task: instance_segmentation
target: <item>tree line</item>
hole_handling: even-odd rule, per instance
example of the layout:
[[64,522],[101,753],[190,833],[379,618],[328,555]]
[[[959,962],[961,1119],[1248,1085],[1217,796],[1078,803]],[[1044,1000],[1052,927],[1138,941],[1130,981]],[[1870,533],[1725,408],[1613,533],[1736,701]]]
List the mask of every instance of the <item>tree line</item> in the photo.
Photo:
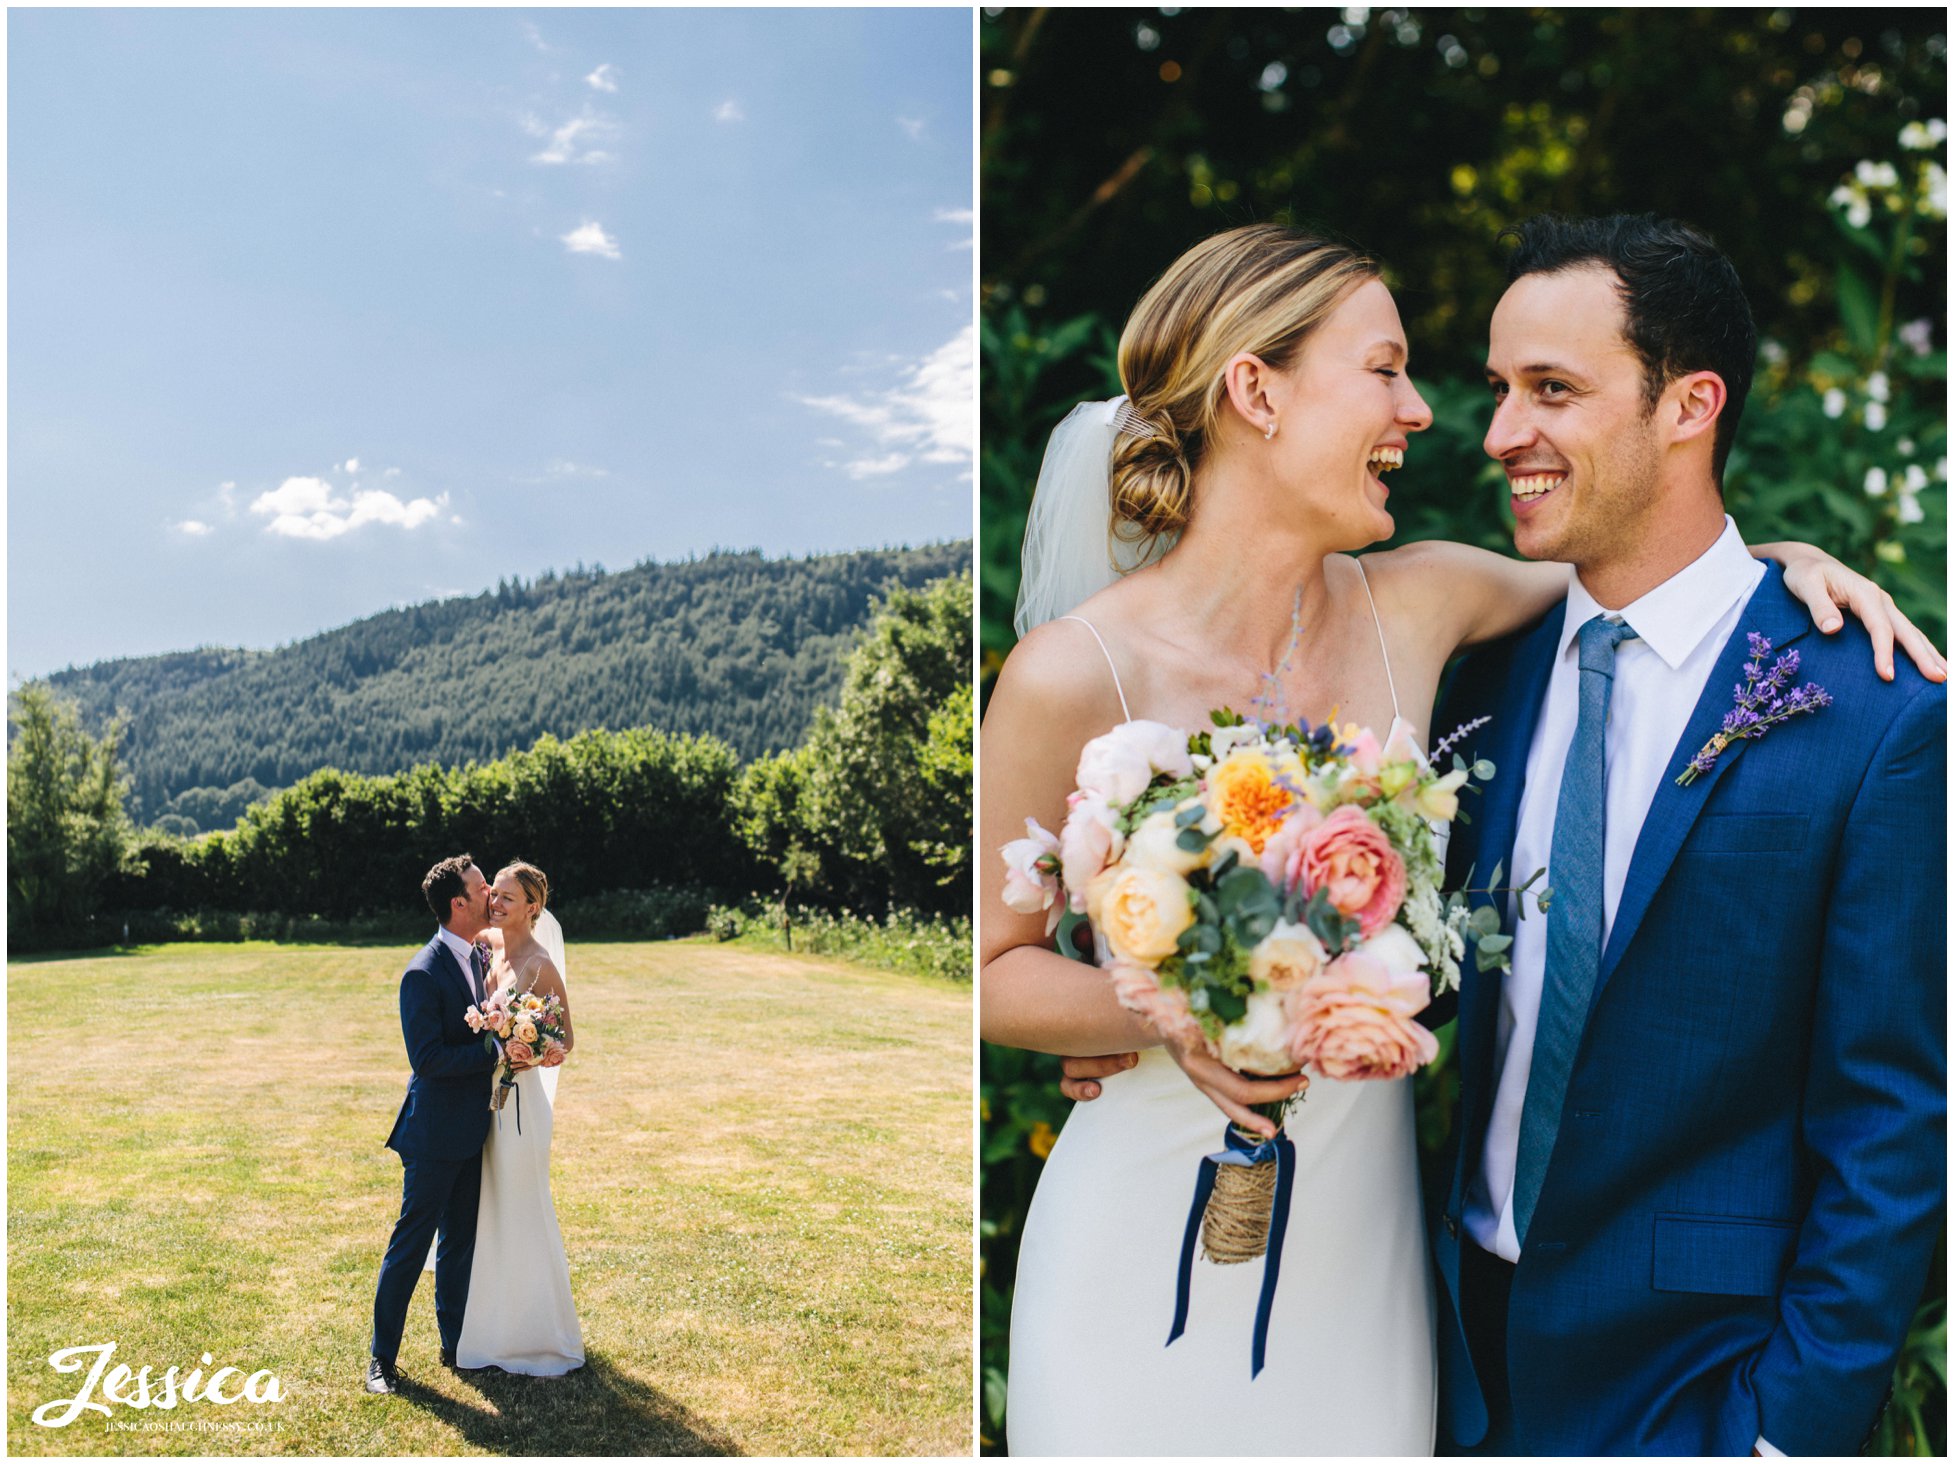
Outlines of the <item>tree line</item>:
[[185,835],[230,825],[248,804],[321,768],[382,775],[430,761],[451,766],[503,756],[550,733],[566,737],[591,728],[653,726],[672,733],[711,734],[748,759],[800,744],[818,706],[834,700],[843,678],[843,653],[866,619],[871,597],[893,586],[917,587],[969,565],[967,542],[792,559],[733,552],[609,573],[597,568],[503,583],[492,591],[385,612],[268,653],[213,649],[105,662],[51,674],[47,686],[77,706],[83,728],[98,737],[120,716],[119,754],[132,818]]
[[121,727],[92,736],[77,708],[43,684],[28,684],[12,698],[13,749],[8,768],[9,940],[13,948],[102,943],[133,916],[245,911],[344,920],[368,917],[422,918],[420,878],[435,857],[465,849],[490,864],[521,856],[545,867],[564,906],[618,892],[686,888],[734,899],[753,892],[823,907],[879,913],[892,905],[950,915],[969,909],[972,586],[967,571],[886,591],[838,668],[841,687],[798,748],[743,764],[738,749],[723,736],[647,727],[541,736],[526,748],[493,759],[376,775],[322,767],[245,810],[232,828],[192,838],[133,827],[122,798]]

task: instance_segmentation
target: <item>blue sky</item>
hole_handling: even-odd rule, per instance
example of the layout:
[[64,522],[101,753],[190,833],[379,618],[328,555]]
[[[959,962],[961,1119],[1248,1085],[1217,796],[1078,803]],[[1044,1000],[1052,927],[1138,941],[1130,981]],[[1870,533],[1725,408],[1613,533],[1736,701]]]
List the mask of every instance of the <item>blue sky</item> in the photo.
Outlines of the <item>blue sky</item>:
[[969,535],[973,452],[971,26],[968,10],[48,10],[9,13],[9,656],[14,677],[100,659],[211,644],[276,645],[396,604],[464,593],[582,561],[616,567],[726,546],[793,554]]

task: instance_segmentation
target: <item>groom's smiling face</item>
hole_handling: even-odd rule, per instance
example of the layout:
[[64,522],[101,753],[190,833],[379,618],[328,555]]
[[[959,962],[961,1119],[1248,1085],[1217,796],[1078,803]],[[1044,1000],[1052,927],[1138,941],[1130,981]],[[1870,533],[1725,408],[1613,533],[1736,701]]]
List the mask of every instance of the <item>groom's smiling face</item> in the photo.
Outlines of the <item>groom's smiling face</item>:
[[1497,405],[1483,447],[1505,467],[1515,520],[1515,547],[1527,558],[1585,565],[1606,563],[1652,531],[1659,506],[1660,445],[1644,390],[1644,368],[1623,333],[1627,318],[1614,271],[1595,265],[1524,276],[1509,287],[1493,314],[1486,372]]

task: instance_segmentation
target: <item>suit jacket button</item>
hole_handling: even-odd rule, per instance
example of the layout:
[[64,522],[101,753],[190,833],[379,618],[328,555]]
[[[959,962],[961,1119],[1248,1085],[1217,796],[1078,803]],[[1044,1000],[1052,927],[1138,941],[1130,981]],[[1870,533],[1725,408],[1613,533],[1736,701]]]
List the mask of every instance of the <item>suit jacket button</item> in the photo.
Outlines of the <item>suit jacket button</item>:
[[1444,1221],[1446,1232],[1452,1238],[1457,1239],[1459,1229],[1457,1218],[1447,1214]]

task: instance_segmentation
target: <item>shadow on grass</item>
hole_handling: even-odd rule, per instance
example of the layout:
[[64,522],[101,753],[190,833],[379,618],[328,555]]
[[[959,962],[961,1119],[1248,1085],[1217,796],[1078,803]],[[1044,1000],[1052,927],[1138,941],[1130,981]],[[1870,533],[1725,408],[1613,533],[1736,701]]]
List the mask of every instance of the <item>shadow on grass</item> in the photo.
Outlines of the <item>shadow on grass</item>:
[[741,1452],[725,1433],[693,1416],[683,1404],[619,1370],[600,1355],[591,1352],[582,1368],[560,1378],[522,1377],[492,1369],[455,1375],[463,1386],[479,1394],[486,1408],[450,1398],[402,1375],[397,1397],[453,1428],[467,1443],[507,1455],[578,1456],[652,1455],[735,1456]]

